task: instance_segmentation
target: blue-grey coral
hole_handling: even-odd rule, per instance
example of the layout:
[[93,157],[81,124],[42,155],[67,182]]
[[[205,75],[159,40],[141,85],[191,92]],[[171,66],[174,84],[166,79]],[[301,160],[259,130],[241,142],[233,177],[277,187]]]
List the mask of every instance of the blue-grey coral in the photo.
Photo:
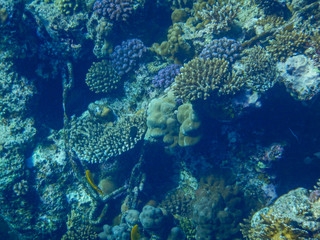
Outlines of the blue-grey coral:
[[121,76],[127,73],[136,67],[139,61],[140,60],[147,49],[144,45],[142,41],[138,39],[130,39],[125,41],[124,41],[120,44],[122,45],[117,45],[114,50],[110,57],[111,57],[112,63],[113,66],[119,75]]
[[96,14],[103,16],[115,21],[126,21],[132,12],[133,10],[133,1],[131,0],[96,0],[93,6],[93,9]]
[[224,37],[220,39],[215,39],[208,44],[206,46],[201,52],[199,56],[200,58],[207,59],[218,58],[222,58],[232,63],[240,56],[241,49],[242,51],[241,43],[233,39],[229,39],[225,37]]

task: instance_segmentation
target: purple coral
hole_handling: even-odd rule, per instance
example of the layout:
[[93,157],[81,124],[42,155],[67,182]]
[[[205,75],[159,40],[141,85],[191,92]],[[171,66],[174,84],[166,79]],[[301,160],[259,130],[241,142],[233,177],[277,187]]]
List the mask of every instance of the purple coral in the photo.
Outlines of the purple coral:
[[126,21],[132,12],[133,9],[132,6],[133,3],[132,0],[96,0],[93,6],[93,9],[96,14],[106,17],[108,17],[112,20],[119,21]]
[[200,58],[207,59],[218,58],[222,58],[232,63],[235,59],[239,57],[239,54],[242,49],[241,45],[242,44],[237,41],[233,39],[229,39],[225,37],[222,37],[224,38],[214,40],[205,47],[200,54]]
[[156,76],[155,76],[153,81],[152,82],[155,88],[165,88],[169,87],[174,80],[176,76],[180,73],[180,68],[181,66],[176,64],[172,64],[160,70]]
[[112,54],[111,55],[111,61],[114,68],[120,76],[121,76],[127,73],[131,70],[137,65],[139,60],[146,51],[147,49],[144,45],[142,41],[138,39],[130,39],[122,42],[121,45],[116,46]]

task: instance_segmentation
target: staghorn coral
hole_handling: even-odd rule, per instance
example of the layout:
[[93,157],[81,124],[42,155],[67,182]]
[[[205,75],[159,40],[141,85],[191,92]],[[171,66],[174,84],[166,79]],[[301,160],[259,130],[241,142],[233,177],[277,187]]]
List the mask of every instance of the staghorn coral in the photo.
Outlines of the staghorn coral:
[[85,81],[89,88],[96,93],[109,93],[115,90],[120,80],[120,76],[114,70],[109,62],[105,60],[100,61],[102,62],[97,62],[93,63],[88,72]]
[[212,1],[205,2],[200,0],[200,3],[196,3],[195,6],[196,12],[195,16],[202,21],[199,26],[200,28],[205,27],[210,29],[210,32],[213,32],[215,34],[219,34],[223,32],[226,32],[230,30],[234,20],[237,16],[240,9],[240,3],[235,0],[222,0],[214,2]]
[[276,80],[276,65],[273,59],[269,55],[263,48],[259,46],[255,46],[254,48],[250,49],[248,55],[242,58],[242,61],[244,65],[244,73],[246,80],[246,85],[255,91],[260,92],[264,92],[270,88],[275,84]]
[[218,58],[222,58],[230,62],[230,63],[234,62],[235,59],[239,57],[239,53],[240,53],[242,49],[241,44],[237,41],[233,39],[229,39],[225,37],[224,37],[220,39],[215,39],[208,44],[201,52],[199,56],[200,58],[207,59]]
[[145,131],[145,117],[143,113],[139,113],[121,117],[113,124],[109,124],[109,122],[103,121],[97,121],[92,117],[85,114],[80,118],[72,117],[70,124],[70,143],[72,148],[80,159],[91,163],[104,162],[108,160],[109,158],[118,156],[134,147],[137,142],[141,139]]
[[96,0],[94,3],[93,8],[94,12],[98,15],[106,17],[110,17],[108,18],[115,21],[126,21],[129,17],[131,14],[133,10],[133,1],[131,0]]
[[229,64],[226,60],[217,58],[211,59],[205,59],[195,58],[186,64],[180,69],[180,73],[175,79],[175,84],[173,87],[174,94],[185,102],[192,101],[199,99],[205,100],[213,94],[219,96],[224,95],[231,94],[240,89],[243,85],[243,79],[234,72],[229,70]]
[[309,40],[309,35],[306,33],[302,31],[292,30],[293,31],[287,30],[282,30],[275,34],[274,39],[269,40],[269,44],[266,48],[266,50],[270,53],[271,53],[274,58],[283,62],[289,57],[295,54],[296,53],[303,53],[306,47]]

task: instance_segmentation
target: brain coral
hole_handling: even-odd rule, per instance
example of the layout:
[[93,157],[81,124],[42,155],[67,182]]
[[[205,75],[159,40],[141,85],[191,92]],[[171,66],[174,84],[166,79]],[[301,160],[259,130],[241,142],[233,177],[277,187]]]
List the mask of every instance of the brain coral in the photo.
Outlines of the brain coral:
[[112,91],[117,88],[117,85],[120,80],[120,76],[114,70],[109,62],[105,60],[104,60],[100,62],[95,62],[90,68],[86,76],[86,80],[85,81],[91,91],[93,91],[97,93],[108,93]]
[[175,79],[175,84],[173,87],[174,94],[185,102],[192,101],[199,99],[205,100],[209,97],[214,93],[218,96],[229,94],[233,93],[241,88],[243,84],[243,80],[240,78],[232,75],[230,70],[228,61],[221,59],[216,58],[212,59],[205,59],[195,58],[186,64],[180,69],[180,73]]
[[93,9],[96,14],[106,17],[109,17],[109,19],[117,21],[126,21],[132,12],[133,8],[132,9],[133,1],[131,0],[96,0],[93,6]]
[[98,121],[86,113],[79,118],[73,117],[70,123],[71,126],[69,131],[70,135],[70,143],[73,150],[79,158],[78,159],[94,163],[107,161],[109,158],[118,156],[134,147],[137,142],[141,139],[145,131],[145,117],[143,113],[139,114],[129,115],[121,117],[119,119],[116,123],[110,124],[106,121]]

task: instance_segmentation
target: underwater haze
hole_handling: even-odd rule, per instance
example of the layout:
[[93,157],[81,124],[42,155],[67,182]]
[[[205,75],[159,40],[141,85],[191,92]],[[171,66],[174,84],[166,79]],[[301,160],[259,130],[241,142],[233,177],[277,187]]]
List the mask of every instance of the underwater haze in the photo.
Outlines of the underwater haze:
[[0,0],[0,239],[7,240],[252,240],[286,239],[313,240],[320,238],[320,2],[315,0]]

